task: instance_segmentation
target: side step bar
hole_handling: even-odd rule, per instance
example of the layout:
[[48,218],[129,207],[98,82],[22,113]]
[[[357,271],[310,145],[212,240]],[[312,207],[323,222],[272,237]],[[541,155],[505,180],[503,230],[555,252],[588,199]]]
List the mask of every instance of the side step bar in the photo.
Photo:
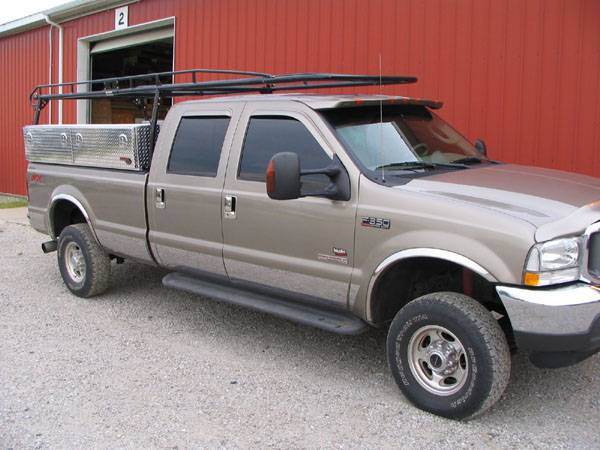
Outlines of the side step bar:
[[238,305],[269,314],[295,322],[311,326],[335,333],[348,335],[359,334],[367,330],[369,325],[346,311],[319,307],[311,304],[301,303],[279,296],[273,296],[239,288],[232,284],[228,284],[197,278],[186,274],[175,272],[165,276],[162,281],[164,286],[211,298],[223,302]]

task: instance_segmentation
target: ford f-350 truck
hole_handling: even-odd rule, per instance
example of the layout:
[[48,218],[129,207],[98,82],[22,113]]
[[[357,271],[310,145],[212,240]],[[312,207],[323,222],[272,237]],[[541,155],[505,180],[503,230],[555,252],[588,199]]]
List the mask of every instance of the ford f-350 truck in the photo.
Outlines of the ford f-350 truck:
[[[153,100],[150,124],[126,125],[33,125],[24,128],[28,168],[29,214],[32,227],[51,237],[42,247],[46,253],[57,249],[59,270],[68,289],[80,298],[102,294],[110,285],[111,262],[129,259],[171,270],[162,281],[165,286],[244,306],[333,332],[357,334],[371,326],[388,327],[387,354],[392,374],[405,396],[420,408],[449,418],[468,419],[482,413],[498,400],[509,382],[512,350],[526,351],[537,366],[556,367],[577,363],[600,349],[600,179],[552,170],[501,163],[487,159],[484,142],[471,143],[436,114],[440,102],[396,96],[281,94],[277,91],[415,82],[415,78],[304,74],[280,76],[251,73],[221,81],[197,81],[195,75],[205,71],[190,71],[194,80],[159,84],[160,77],[138,78],[127,87],[120,87],[86,90],[57,95],[38,86],[33,96],[37,119],[44,104],[53,99],[93,99],[104,95]],[[156,113],[161,98],[211,94],[219,97],[175,103],[161,124]]]

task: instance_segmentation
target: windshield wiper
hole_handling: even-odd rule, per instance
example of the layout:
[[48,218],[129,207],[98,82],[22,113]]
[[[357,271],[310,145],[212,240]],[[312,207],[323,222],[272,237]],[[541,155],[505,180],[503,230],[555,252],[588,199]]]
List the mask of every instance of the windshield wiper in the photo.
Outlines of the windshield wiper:
[[402,162],[389,163],[384,165],[377,166],[374,170],[388,169],[392,169],[397,168],[410,170],[411,169],[431,168],[435,168],[435,164],[425,162],[417,161],[406,161]]
[[463,169],[467,167],[467,166],[463,164],[447,163],[433,163],[421,161],[406,161],[402,162],[391,163],[379,166],[373,170],[391,169],[389,170],[398,169],[404,170],[423,169],[449,168],[456,168]]
[[479,164],[483,163],[484,160],[480,158],[470,156],[472,157],[466,157],[457,159],[451,162],[454,164],[464,164],[468,165],[473,164]]

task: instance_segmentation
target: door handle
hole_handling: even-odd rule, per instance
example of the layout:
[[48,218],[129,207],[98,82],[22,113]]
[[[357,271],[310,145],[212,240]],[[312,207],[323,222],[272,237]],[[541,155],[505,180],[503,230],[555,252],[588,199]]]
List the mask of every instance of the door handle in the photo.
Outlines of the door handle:
[[236,196],[229,195],[225,195],[227,196],[224,196],[224,215],[226,218],[235,219],[236,217],[236,206],[237,200]]
[[165,207],[165,193],[163,188],[156,188],[155,193],[155,204],[156,208],[160,209],[164,209]]

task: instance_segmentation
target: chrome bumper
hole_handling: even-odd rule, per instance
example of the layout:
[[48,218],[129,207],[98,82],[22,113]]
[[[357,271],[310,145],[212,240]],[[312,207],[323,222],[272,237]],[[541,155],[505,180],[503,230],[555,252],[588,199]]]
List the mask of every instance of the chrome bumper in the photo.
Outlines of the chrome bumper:
[[573,351],[588,352],[600,348],[600,289],[585,283],[580,282],[571,285],[553,288],[535,289],[528,289],[504,286],[496,286],[497,292],[508,314],[515,336],[517,346],[525,349],[539,351]]

